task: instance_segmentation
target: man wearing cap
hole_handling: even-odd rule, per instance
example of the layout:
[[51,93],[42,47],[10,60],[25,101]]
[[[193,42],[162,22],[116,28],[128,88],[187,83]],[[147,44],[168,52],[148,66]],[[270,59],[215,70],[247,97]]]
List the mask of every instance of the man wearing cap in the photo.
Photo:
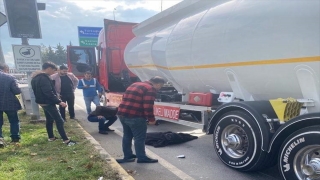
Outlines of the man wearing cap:
[[[96,106],[100,106],[100,97],[102,92],[102,88],[98,81],[94,78],[92,78],[92,74],[90,71],[86,71],[84,75],[84,78],[80,80],[78,85],[78,89],[83,89],[83,94],[87,112],[88,116],[91,112],[91,102],[93,102]],[[98,90],[99,94],[97,92]]]

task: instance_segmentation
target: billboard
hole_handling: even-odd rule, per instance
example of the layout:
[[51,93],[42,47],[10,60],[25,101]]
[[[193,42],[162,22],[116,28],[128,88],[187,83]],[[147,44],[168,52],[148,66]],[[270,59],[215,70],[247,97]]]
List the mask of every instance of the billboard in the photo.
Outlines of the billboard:
[[79,46],[82,46],[93,47],[97,46],[98,41],[98,37],[100,32],[102,28],[103,27],[86,27],[78,26],[78,32],[79,42]]

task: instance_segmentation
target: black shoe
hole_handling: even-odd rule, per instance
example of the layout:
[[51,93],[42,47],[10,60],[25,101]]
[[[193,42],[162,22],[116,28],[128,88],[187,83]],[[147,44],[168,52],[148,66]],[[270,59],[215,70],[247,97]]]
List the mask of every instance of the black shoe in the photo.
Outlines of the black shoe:
[[139,160],[138,158],[137,163],[156,163],[159,161],[156,159],[146,158],[148,159],[143,159]]
[[65,143],[67,146],[73,146],[77,143],[75,141],[69,140],[69,142]]
[[115,160],[119,163],[121,163],[134,162],[136,160],[133,158],[129,159],[117,159]]
[[100,134],[108,134],[108,132],[106,131],[99,131]]
[[131,154],[133,155],[129,156],[129,158],[123,158],[126,159],[135,159],[137,156],[135,154]]
[[19,139],[12,139],[11,143],[19,143]]
[[115,131],[112,129],[106,128],[106,131]]

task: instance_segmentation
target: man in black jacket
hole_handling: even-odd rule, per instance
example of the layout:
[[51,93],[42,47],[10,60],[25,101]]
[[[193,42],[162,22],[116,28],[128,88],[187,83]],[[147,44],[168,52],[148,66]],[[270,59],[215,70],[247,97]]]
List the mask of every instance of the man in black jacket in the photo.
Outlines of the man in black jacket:
[[59,133],[65,144],[69,146],[75,145],[77,143],[67,138],[64,128],[64,121],[56,106],[58,104],[63,107],[66,107],[67,105],[59,99],[55,90],[52,80],[50,79],[50,75],[54,74],[58,67],[52,62],[47,62],[42,65],[42,71],[33,74],[33,78],[31,82],[32,87],[36,99],[36,103],[40,105],[43,109],[45,114],[46,120],[46,127],[47,133],[49,138],[48,141],[53,141],[57,139],[54,135],[53,130],[53,124],[55,120],[56,126]]

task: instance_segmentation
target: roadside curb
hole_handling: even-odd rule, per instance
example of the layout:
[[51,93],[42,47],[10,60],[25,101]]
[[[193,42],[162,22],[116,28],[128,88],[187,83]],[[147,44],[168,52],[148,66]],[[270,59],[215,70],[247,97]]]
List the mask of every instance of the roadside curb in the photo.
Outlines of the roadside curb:
[[99,142],[94,139],[88,132],[83,129],[81,125],[77,122],[77,124],[82,131],[84,132],[86,139],[90,141],[93,146],[94,144],[94,147],[99,153],[101,157],[101,158],[105,159],[107,162],[112,168],[113,169],[118,172],[119,176],[122,180],[134,180],[134,178],[125,171],[117,162],[114,158],[112,158],[110,154],[103,148],[102,147],[99,143]]

